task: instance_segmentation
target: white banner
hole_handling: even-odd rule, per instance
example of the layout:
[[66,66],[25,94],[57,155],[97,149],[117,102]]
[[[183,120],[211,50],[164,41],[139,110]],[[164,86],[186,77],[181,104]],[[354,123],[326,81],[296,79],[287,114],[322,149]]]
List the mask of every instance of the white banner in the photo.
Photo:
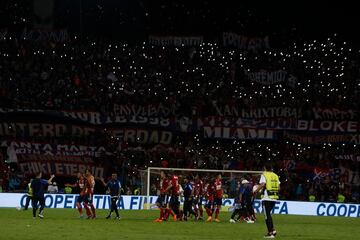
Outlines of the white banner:
[[[286,201],[277,201],[273,211],[274,214],[297,215],[320,216],[354,217],[360,217],[360,204],[327,203],[323,202],[308,202]],[[71,194],[47,194],[45,198],[46,208],[76,208],[76,201],[77,195]],[[122,196],[118,203],[119,208],[123,210],[139,210],[144,209],[144,205],[146,202],[147,196]],[[0,193],[0,207],[15,207],[19,206],[23,207],[26,199],[26,194],[10,193]],[[110,197],[107,195],[95,195],[93,199],[95,208],[100,209],[109,209],[110,203]],[[223,199],[223,204],[225,210],[234,205],[234,199]],[[255,200],[254,207],[256,213],[261,213],[262,211],[261,200]],[[149,204],[155,204],[157,197],[152,195],[149,200]]]

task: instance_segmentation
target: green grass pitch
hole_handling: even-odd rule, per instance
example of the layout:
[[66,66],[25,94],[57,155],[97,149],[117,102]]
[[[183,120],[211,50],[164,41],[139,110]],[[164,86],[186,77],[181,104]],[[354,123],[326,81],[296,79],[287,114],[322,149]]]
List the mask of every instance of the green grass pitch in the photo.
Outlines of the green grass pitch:
[[[122,218],[120,221],[115,219],[105,220],[108,210],[99,210],[97,219],[90,220],[78,218],[78,212],[74,209],[45,209],[45,219],[33,219],[31,209],[27,211],[19,211],[14,208],[0,208],[0,240],[24,240],[28,239],[35,240],[65,240],[70,239],[87,240],[130,239],[141,239],[160,240],[169,239],[173,240],[182,239],[229,239],[233,240],[238,239],[263,239],[266,229],[263,216],[258,213],[258,221],[254,224],[241,223],[231,224],[229,222],[230,213],[221,213],[222,223],[215,223],[195,222],[191,220],[187,222],[173,222],[173,221],[158,223],[152,221],[158,216],[159,212],[155,210],[145,211],[121,211]],[[360,239],[360,218],[326,217],[316,217],[281,215],[274,215],[274,221],[278,234],[277,239],[314,239],[318,240],[325,239]]]

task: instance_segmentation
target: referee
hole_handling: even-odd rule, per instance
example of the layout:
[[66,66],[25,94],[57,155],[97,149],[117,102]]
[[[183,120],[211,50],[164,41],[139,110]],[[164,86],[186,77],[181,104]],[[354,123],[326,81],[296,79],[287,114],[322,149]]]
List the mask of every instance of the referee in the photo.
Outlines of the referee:
[[43,212],[45,205],[45,199],[44,194],[46,190],[48,185],[51,184],[52,180],[55,176],[51,175],[50,179],[48,180],[41,179],[43,173],[39,172],[36,176],[36,178],[31,181],[31,187],[33,195],[32,199],[33,215],[34,220],[36,218],[36,214],[38,207],[39,204],[40,206],[40,210],[38,215],[41,219],[44,218],[43,213]]
[[110,193],[111,199],[111,205],[110,212],[106,218],[106,219],[110,219],[113,212],[114,210],[116,214],[116,219],[120,220],[121,218],[118,211],[117,202],[119,200],[121,192],[121,184],[119,180],[117,178],[117,174],[115,173],[113,173],[111,179],[106,185],[102,178],[101,179],[103,183],[107,188],[109,193]]
[[272,167],[270,163],[266,163],[264,167],[264,171],[261,176],[259,184],[260,184],[260,186],[255,193],[255,194],[259,191],[263,189],[264,189],[264,192],[262,196],[262,204],[264,211],[266,224],[268,231],[268,233],[263,237],[268,238],[275,238],[275,237],[277,233],[275,229],[274,228],[271,213],[274,207],[276,202],[279,198],[280,183],[278,175],[274,173]]

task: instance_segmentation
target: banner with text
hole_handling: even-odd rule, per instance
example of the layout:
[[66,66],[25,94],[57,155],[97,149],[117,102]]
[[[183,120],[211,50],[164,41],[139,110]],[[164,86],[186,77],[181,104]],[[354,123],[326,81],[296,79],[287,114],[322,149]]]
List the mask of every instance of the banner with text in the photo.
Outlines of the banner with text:
[[269,71],[263,69],[257,72],[250,72],[246,70],[244,70],[244,72],[248,79],[252,82],[257,83],[263,85],[271,85],[275,84],[284,83],[288,85],[288,86],[295,87],[297,80],[297,79],[294,75],[290,74],[286,71],[285,70]]
[[55,30],[35,29],[30,29],[24,28],[21,35],[21,39],[27,40],[35,42],[53,42],[60,43],[68,41],[70,38],[67,29]]
[[333,108],[323,108],[315,107],[313,108],[312,109],[312,114],[314,119],[317,120],[354,120],[359,118],[359,111],[350,109],[345,110],[341,109]]
[[99,112],[64,111],[43,110],[31,109],[4,109],[0,108],[0,116],[2,115],[10,120],[22,120],[26,119],[34,121],[40,120],[51,120],[51,122],[57,122],[61,123],[66,122],[87,125],[99,125],[122,126],[136,126],[141,125],[160,128],[179,128],[179,121],[173,117],[158,117],[158,115],[169,115],[170,111],[168,108],[159,107],[156,112],[150,111],[145,113],[144,107],[136,110],[127,106],[120,105],[119,110],[111,114],[103,114]]
[[358,135],[354,135],[350,134],[347,135],[343,134],[327,134],[315,135],[296,133],[295,133],[287,131],[283,134],[284,139],[297,143],[309,145],[331,144],[352,144],[357,145],[358,143]]
[[213,127],[205,126],[203,129],[203,137],[206,138],[224,139],[241,140],[273,140],[277,139],[276,131],[268,129],[264,129],[244,128],[240,128],[218,127]]
[[62,137],[71,135],[74,136],[89,136],[96,132],[101,131],[107,132],[109,134],[113,137],[125,142],[136,142],[144,144],[170,144],[173,138],[174,132],[148,128],[130,128],[125,127],[121,128],[110,127],[108,128],[90,127],[86,127],[74,125],[64,124],[38,123],[25,123],[21,122],[13,123],[0,123],[0,136],[9,137],[14,137],[20,134],[30,137],[38,136],[53,137]]
[[200,128],[204,126],[219,127],[237,127],[267,129],[285,130],[310,132],[315,133],[346,133],[353,134],[360,133],[360,122],[354,121],[329,121],[309,120],[305,120],[293,118],[281,118],[253,119],[247,119],[232,117],[211,116],[198,119],[198,127]]
[[235,104],[231,104],[219,105],[215,102],[213,102],[212,105],[216,112],[216,115],[221,116],[229,116],[242,118],[247,119],[258,119],[281,118],[298,118],[302,116],[300,110],[296,108],[279,106],[279,107],[256,108],[249,109],[245,109]]
[[61,176],[75,176],[79,172],[84,172],[86,168],[90,168],[96,177],[102,177],[104,173],[104,169],[102,167],[98,167],[97,164],[105,155],[111,155],[111,153],[106,151],[105,147],[101,146],[89,146],[79,145],[39,143],[33,142],[11,141],[12,142],[3,141],[0,146],[8,148],[8,156],[12,162],[17,162],[22,172],[28,175],[35,175],[40,171],[46,174],[55,174]]
[[261,38],[263,37],[252,37],[241,35],[235,33],[229,32],[224,32],[223,35],[223,45],[226,47],[233,47],[246,51],[252,51],[254,52],[262,50],[269,49],[270,48],[269,43],[269,38],[268,36]]
[[[272,212],[273,214],[296,215],[319,216],[349,217],[353,217],[357,218],[360,217],[360,204],[329,203],[323,202],[306,202],[281,200],[276,202]],[[126,195],[121,197],[117,204],[120,210],[142,210],[146,204],[154,205],[158,196],[150,196],[149,199],[145,196],[134,196]],[[76,208],[76,201],[78,196],[73,194],[45,194],[45,206],[48,208],[56,208],[60,209],[67,208]],[[15,193],[0,193],[0,207],[24,207],[27,194]],[[111,200],[109,195],[94,195],[93,202],[96,209],[109,209],[111,205]],[[235,203],[234,199],[222,199],[223,210],[231,211]],[[253,204],[255,212],[259,214],[263,212],[261,201],[256,199]]]
[[339,155],[335,155],[335,159],[342,160],[350,160],[356,162],[360,162],[360,153],[359,155],[349,154],[343,154]]
[[149,38],[149,44],[159,46],[198,46],[202,44],[203,42],[203,37],[201,36],[160,36],[150,35]]

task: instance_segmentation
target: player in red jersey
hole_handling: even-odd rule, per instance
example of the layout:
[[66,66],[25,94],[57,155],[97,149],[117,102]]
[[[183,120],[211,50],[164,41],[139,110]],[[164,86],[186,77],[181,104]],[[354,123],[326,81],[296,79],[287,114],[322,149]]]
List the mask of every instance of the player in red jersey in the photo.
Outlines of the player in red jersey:
[[80,215],[80,218],[83,218],[82,204],[84,200],[85,194],[85,179],[82,173],[78,172],[77,175],[78,180],[77,180],[75,184],[65,184],[65,186],[74,187],[78,187],[79,189],[79,195],[76,200],[76,205]]
[[179,199],[180,191],[180,186],[178,177],[174,174],[172,174],[172,176],[170,179],[170,183],[168,187],[167,191],[170,191],[171,197],[169,203],[169,207],[167,210],[168,214],[172,215],[175,222],[176,220],[177,222],[177,217],[179,217],[180,211],[180,203]]
[[193,185],[194,193],[194,210],[198,217],[198,219],[202,220],[203,218],[203,212],[202,203],[203,199],[204,185],[202,180],[201,180],[199,175],[196,175],[195,177],[195,181]]
[[214,202],[215,188],[214,181],[210,180],[206,183],[205,188],[206,189],[205,191],[206,203],[205,208],[208,216],[207,221],[207,222],[211,222],[212,220]]
[[[93,204],[93,194],[94,190],[95,182],[94,176],[92,175],[89,169],[86,170],[85,179],[85,189],[84,208],[86,209],[87,217],[90,218],[96,218],[96,212],[95,208]],[[91,212],[90,210],[91,207]],[[90,205],[90,209],[89,207]]]
[[157,222],[162,222],[166,217],[167,212],[167,208],[169,197],[167,189],[168,189],[170,181],[169,180],[165,172],[161,170],[160,175],[160,194],[156,202],[156,205],[159,207],[160,211],[160,217],[154,221]]
[[218,217],[222,204],[223,191],[222,186],[221,174],[218,174],[214,183],[215,187],[215,194],[214,198],[215,214],[215,220],[216,222],[220,222],[219,218]]

